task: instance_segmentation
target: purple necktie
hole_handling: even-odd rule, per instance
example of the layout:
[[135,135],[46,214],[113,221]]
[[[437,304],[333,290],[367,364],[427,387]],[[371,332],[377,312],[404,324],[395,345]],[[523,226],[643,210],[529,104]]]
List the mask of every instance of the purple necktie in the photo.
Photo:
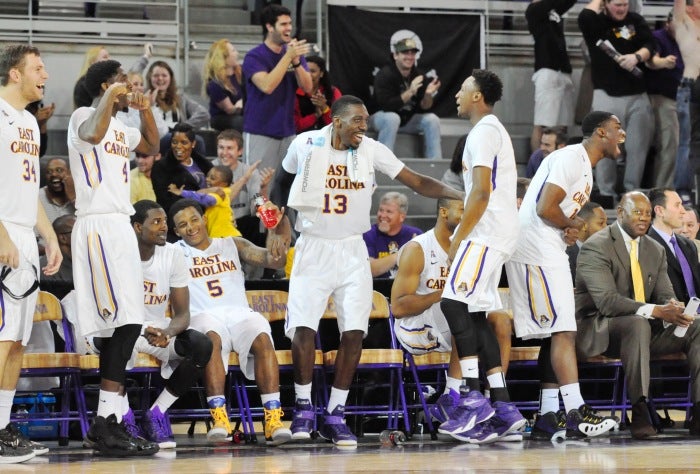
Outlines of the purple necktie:
[[690,297],[696,296],[692,272],[689,264],[686,258],[678,244],[675,234],[670,240],[672,246],[673,246],[676,257],[680,264],[683,275],[688,293]]

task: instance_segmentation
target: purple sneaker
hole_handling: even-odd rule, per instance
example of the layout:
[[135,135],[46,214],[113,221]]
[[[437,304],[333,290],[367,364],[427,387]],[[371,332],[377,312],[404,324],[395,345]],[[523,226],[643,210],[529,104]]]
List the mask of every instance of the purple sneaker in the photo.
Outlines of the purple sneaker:
[[459,401],[460,397],[459,392],[452,389],[447,393],[443,393],[438,399],[435,404],[429,407],[429,413],[432,417],[432,418],[440,423],[443,423],[451,419],[455,408]]
[[495,417],[492,417],[484,422],[476,425],[469,430],[450,434],[454,439],[472,444],[484,444],[494,442],[498,439],[498,434],[495,428],[494,423]]
[[136,424],[135,416],[132,409],[130,408],[127,413],[123,415],[122,420],[122,424],[126,432],[133,438],[143,438],[143,433],[137,423]]
[[314,408],[310,401],[305,399],[301,399],[296,401],[293,420],[290,427],[293,440],[305,440],[311,438],[311,434],[314,428],[315,416]]
[[495,401],[492,405],[496,413],[494,417],[490,420],[493,428],[498,435],[498,440],[510,434],[519,432],[525,428],[527,421],[512,402],[507,402]]
[[146,411],[142,420],[142,427],[145,438],[158,444],[161,449],[172,449],[176,448],[176,443],[173,436],[168,415],[160,412],[160,408],[156,407],[151,410]]
[[332,441],[337,446],[357,446],[357,439],[347,426],[344,419],[344,406],[338,405],[331,414],[325,413],[323,423],[319,433],[322,438]]
[[451,418],[440,425],[438,429],[440,433],[452,435],[470,430],[476,425],[482,423],[490,418],[494,415],[495,411],[491,406],[488,400],[477,389],[466,393],[460,394],[460,398],[457,404],[454,408]]

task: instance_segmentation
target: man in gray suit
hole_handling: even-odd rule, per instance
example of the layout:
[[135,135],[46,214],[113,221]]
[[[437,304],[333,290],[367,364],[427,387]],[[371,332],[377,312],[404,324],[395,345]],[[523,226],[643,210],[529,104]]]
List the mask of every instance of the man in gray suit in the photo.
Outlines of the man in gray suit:
[[[584,358],[602,354],[621,358],[626,377],[630,399],[633,403],[631,432],[634,438],[646,438],[657,434],[650,420],[646,399],[649,387],[650,357],[669,353],[682,352],[687,354],[692,385],[693,415],[690,426],[690,435],[700,436],[700,386],[697,382],[700,369],[700,325],[692,325],[693,318],[683,315],[684,305],[676,300],[667,271],[666,257],[662,246],[646,235],[651,221],[651,203],[642,192],[629,192],[623,196],[617,210],[617,221],[589,238],[583,245],[579,253],[575,288],[576,316],[578,325],[577,346],[580,357]],[[682,338],[673,334],[676,325],[689,328]]]

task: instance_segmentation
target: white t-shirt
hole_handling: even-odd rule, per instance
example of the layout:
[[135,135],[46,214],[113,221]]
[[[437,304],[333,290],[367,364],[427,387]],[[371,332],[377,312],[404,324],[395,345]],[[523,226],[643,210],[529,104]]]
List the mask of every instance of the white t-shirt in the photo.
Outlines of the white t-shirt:
[[0,97],[0,150],[2,162],[0,176],[0,221],[12,223],[31,228],[35,226],[37,217],[38,199],[40,172],[39,159],[40,138],[38,125],[34,116],[26,110],[17,110]]
[[130,201],[130,154],[138,145],[141,139],[140,130],[126,126],[116,118],[112,117],[107,132],[99,144],[93,145],[80,139],[78,132],[79,127],[96,110],[91,107],[81,107],[74,111],[70,119],[68,129],[68,145],[71,173],[75,184],[77,216],[114,213],[131,215],[134,211]]
[[190,311],[193,316],[198,314],[205,313],[221,318],[227,319],[235,316],[236,312],[230,311],[235,308],[248,307],[244,284],[245,280],[235,242],[231,236],[224,238],[214,238],[208,248],[203,251],[190,246],[183,241],[177,243],[182,249],[185,256],[190,276],[189,288],[190,294]]
[[[305,233],[326,239],[341,239],[362,234],[370,229],[370,213],[375,182],[373,172],[366,181],[355,184],[351,182],[346,167],[349,151],[332,149],[327,171],[323,207],[322,211],[313,222],[300,212],[296,228]],[[378,142],[374,144],[373,168],[380,171],[393,179],[406,166],[385,146]],[[287,172],[295,174],[309,151],[307,144],[313,131],[299,136],[292,142],[284,159],[282,165]],[[319,136],[323,136],[324,130],[314,132]],[[365,136],[363,140],[373,140]]]
[[180,288],[187,287],[189,282],[189,271],[181,247],[166,242],[165,246],[156,246],[154,254],[151,259],[142,263],[144,287],[145,325],[153,325],[159,327],[167,327],[168,319],[165,315],[171,288]]
[[494,248],[507,254],[511,254],[518,238],[517,203],[516,199],[517,171],[513,148],[509,135],[495,115],[487,115],[480,120],[468,134],[462,159],[466,198],[465,204],[473,186],[471,174],[476,166],[483,166],[491,169],[491,193],[486,210],[469,235],[469,240]]
[[520,242],[511,260],[523,263],[541,266],[558,265],[568,265],[568,257],[565,252],[566,245],[563,239],[563,231],[544,222],[537,214],[536,207],[542,191],[546,183],[552,183],[565,191],[566,195],[560,206],[563,213],[572,219],[589,199],[592,186],[592,169],[590,160],[583,145],[577,144],[554,151],[544,159],[531,181],[519,211],[521,229]]

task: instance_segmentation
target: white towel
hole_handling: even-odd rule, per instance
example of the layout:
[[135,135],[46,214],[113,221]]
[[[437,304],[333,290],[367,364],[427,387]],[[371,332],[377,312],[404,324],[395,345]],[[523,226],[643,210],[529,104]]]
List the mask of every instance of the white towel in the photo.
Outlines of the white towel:
[[[316,132],[308,132],[296,138],[298,149],[297,153],[303,157],[299,162],[298,170],[290,191],[288,206],[304,214],[306,218],[313,222],[317,217],[323,206],[323,195],[325,191],[326,173],[328,169],[332,152],[332,124]],[[348,176],[352,182],[364,182],[369,179],[373,171],[374,140],[363,140],[357,149],[348,149],[347,168]]]

